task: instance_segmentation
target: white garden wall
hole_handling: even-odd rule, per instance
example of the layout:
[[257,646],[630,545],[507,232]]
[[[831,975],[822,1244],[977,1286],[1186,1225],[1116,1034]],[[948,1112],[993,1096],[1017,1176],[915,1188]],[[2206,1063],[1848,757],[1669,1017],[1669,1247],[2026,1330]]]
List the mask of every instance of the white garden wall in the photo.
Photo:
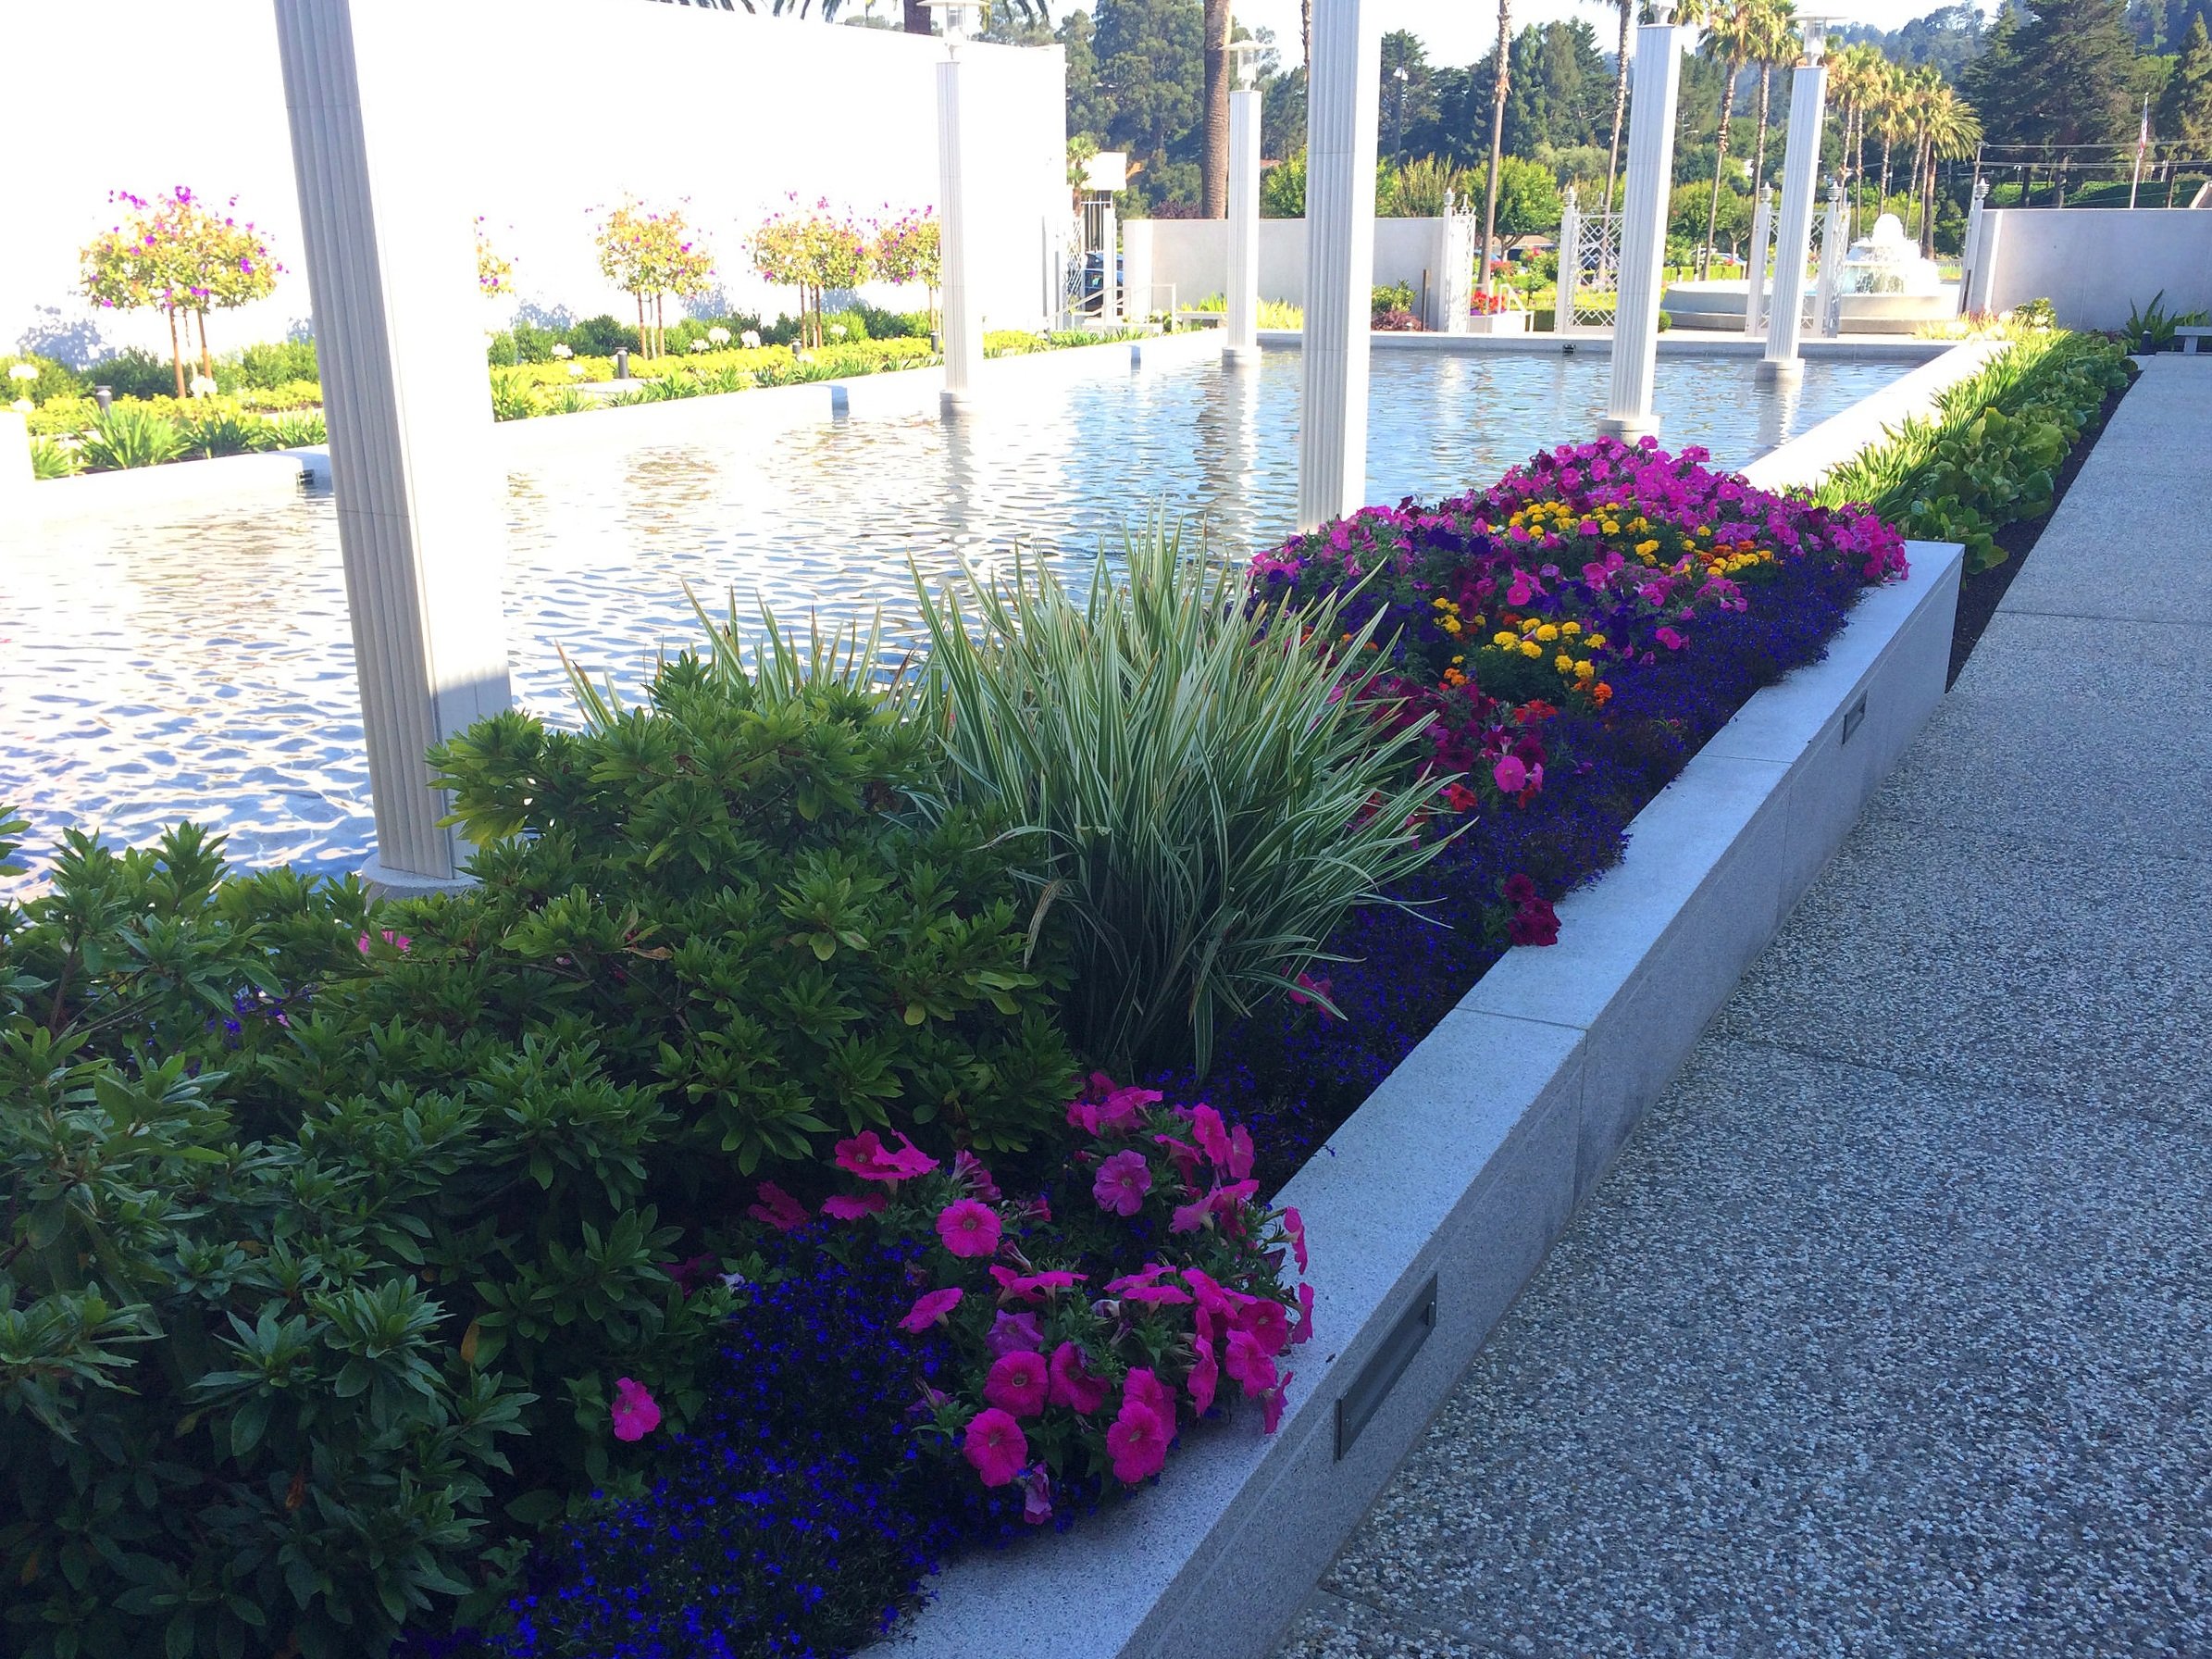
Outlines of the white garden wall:
[[[1174,284],[1181,306],[1226,291],[1227,220],[1162,219],[1151,221],[1151,282],[1157,289]],[[1375,220],[1373,286],[1406,283],[1413,288],[1418,304],[1425,281],[1431,310],[1438,306],[1443,275],[1446,221],[1438,218],[1388,218]],[[1258,287],[1261,299],[1305,305],[1307,224],[1306,219],[1261,219],[1260,228]]]
[[2037,208],[1985,211],[1980,249],[1970,260],[1965,306],[1970,311],[2001,311],[2037,297],[2052,300],[2060,326],[2081,329],[2116,330],[2126,324],[2131,306],[2147,304],[2162,290],[2168,312],[2212,308],[2212,210],[2168,209]]
[[[937,204],[934,69],[942,42],[882,31],[628,0],[533,0],[529,6],[454,5],[432,50],[478,66],[478,99],[464,109],[424,108],[421,118],[449,131],[452,162],[501,250],[512,257],[523,312],[635,314],[598,274],[588,211],[632,192],[658,204],[682,199],[715,256],[723,290],[713,309],[795,310],[795,298],[753,278],[740,244],[747,231],[790,193],[865,213]],[[147,195],[180,182],[207,196],[239,195],[239,211],[266,229],[290,274],[270,301],[209,319],[215,348],[280,337],[311,320],[273,19],[269,0],[105,0],[95,8],[0,0],[0,66],[6,66],[10,153],[0,185],[0,352],[29,345],[78,362],[130,343],[167,352],[167,327],[157,315],[102,313],[75,297],[78,247],[114,220],[110,189]],[[982,130],[973,153],[988,160],[979,231],[987,326],[1041,326],[1057,306],[1054,257],[1072,230],[1065,167],[1065,74],[1061,50],[971,45]],[[518,306],[470,297],[490,328],[503,325]],[[886,289],[871,297],[919,309],[924,296]]]

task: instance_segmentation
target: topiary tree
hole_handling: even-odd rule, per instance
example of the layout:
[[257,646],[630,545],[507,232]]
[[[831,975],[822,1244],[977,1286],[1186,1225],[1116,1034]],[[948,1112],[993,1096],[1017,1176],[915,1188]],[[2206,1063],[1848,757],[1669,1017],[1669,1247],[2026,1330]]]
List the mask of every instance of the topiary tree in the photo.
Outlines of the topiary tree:
[[938,292],[941,285],[941,231],[933,208],[925,207],[917,211],[909,211],[876,227],[871,249],[875,274],[882,280],[901,286],[917,281],[926,287],[932,329],[939,328]]
[[750,246],[757,271],[767,281],[800,289],[802,344],[823,345],[823,294],[826,290],[853,288],[872,275],[876,238],[867,227],[851,216],[832,213],[826,199],[819,199],[812,209],[800,209],[793,195],[791,210],[772,215],[755,231]]
[[282,270],[253,222],[237,218],[235,196],[220,209],[204,203],[188,187],[179,186],[151,201],[118,191],[109,198],[128,208],[120,221],[88,243],[81,252],[81,290],[98,306],[117,309],[161,309],[168,318],[171,339],[171,356],[177,396],[187,394],[180,317],[197,317],[202,371],[212,380],[214,369],[205,320],[208,310],[232,308],[270,295]]
[[614,285],[636,298],[640,340],[647,356],[659,356],[665,350],[665,300],[671,296],[682,297],[706,293],[714,272],[713,259],[678,208],[653,209],[628,197],[606,217],[597,236],[602,271]]

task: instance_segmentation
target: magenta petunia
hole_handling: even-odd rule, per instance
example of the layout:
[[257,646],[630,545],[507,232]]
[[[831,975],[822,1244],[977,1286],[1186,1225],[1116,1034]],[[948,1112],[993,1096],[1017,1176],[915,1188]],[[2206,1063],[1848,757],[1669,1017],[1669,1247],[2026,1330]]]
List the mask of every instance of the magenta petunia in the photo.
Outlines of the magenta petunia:
[[644,1386],[628,1378],[618,1378],[615,1386],[615,1398],[610,1409],[615,1439],[628,1442],[638,1441],[660,1425],[663,1414],[651,1393]]
[[763,1180],[756,1188],[757,1202],[747,1209],[746,1215],[780,1231],[790,1231],[804,1225],[811,1217],[803,1204],[775,1182]]
[[826,1199],[822,1205],[823,1214],[839,1220],[856,1221],[865,1216],[881,1213],[887,1206],[887,1201],[883,1194],[872,1193],[856,1197],[839,1195]]
[[1067,1270],[1049,1270],[1025,1275],[995,1263],[988,1269],[1003,1301],[1049,1302],[1056,1292],[1087,1281],[1087,1275]]
[[1286,1207],[1282,1213],[1282,1227],[1288,1240],[1297,1266],[1301,1274],[1307,1270],[1309,1258],[1304,1227],[1300,1212],[1295,1207]]
[[837,1166],[863,1179],[893,1182],[927,1174],[938,1167],[938,1160],[920,1151],[904,1134],[897,1134],[899,1148],[887,1149],[876,1133],[871,1130],[836,1143],[835,1159]]
[[1281,1353],[1290,1342],[1290,1329],[1287,1313],[1282,1304],[1269,1298],[1256,1296],[1246,1301],[1237,1308],[1236,1327],[1251,1335],[1266,1355],[1271,1357]]
[[1171,1431],[1176,1419],[1174,1393],[1148,1367],[1133,1367],[1126,1375],[1124,1385],[1125,1399],[1137,1401],[1157,1413]]
[[936,1229],[946,1249],[955,1256],[965,1258],[988,1257],[995,1253],[1000,1241],[1001,1226],[999,1216],[988,1205],[974,1199],[961,1199],[946,1206],[937,1216]]
[[1087,1354],[1074,1341],[1063,1341],[1055,1349],[1049,1362],[1050,1403],[1066,1406],[1086,1416],[1097,1411],[1104,1403],[1111,1390],[1110,1381],[1089,1370]]
[[988,1403],[1008,1412],[1018,1418],[1038,1415],[1045,1406],[1050,1386],[1046,1358],[1038,1352],[1025,1350],[1005,1353],[993,1362],[986,1379],[983,1394]]
[[1017,1421],[1003,1409],[987,1406],[970,1420],[963,1438],[963,1453],[986,1487],[997,1488],[1013,1482],[1027,1463],[1028,1450],[1025,1438]]
[[1137,1216],[1154,1183],[1150,1169],[1143,1155],[1132,1149],[1112,1154],[1100,1164],[1094,1181],[1094,1197],[1100,1209],[1124,1217]]
[[1271,1435],[1277,1431],[1284,1408],[1287,1388],[1294,1373],[1284,1373],[1279,1380],[1261,1393],[1262,1419],[1263,1432]]
[[1194,1338],[1195,1359],[1186,1380],[1195,1411],[1201,1416],[1212,1407],[1218,1384],[1219,1369],[1212,1341],[1203,1337]]
[[1526,783],[1528,777],[1527,767],[1518,756],[1508,755],[1497,759],[1493,768],[1493,778],[1500,791],[1509,794],[1517,793]]
[[976,1197],[987,1200],[996,1200],[1003,1196],[987,1167],[970,1153],[963,1149],[955,1153],[952,1174]]
[[1277,1373],[1273,1359],[1263,1349],[1260,1341],[1249,1331],[1237,1328],[1228,1334],[1224,1367],[1228,1375],[1241,1385],[1249,1397],[1257,1397],[1276,1384]]
[[1030,1525],[1040,1525],[1050,1520],[1054,1511],[1050,1474],[1041,1463],[1027,1469],[1023,1477],[1025,1484],[1024,1521]]
[[1218,1169],[1225,1168],[1230,1155],[1226,1127],[1219,1112],[1209,1104],[1200,1104],[1190,1112],[1193,1139],[1209,1163]]
[[1314,1293],[1311,1284],[1300,1283],[1298,1291],[1300,1317],[1291,1335],[1291,1341],[1294,1345],[1308,1341],[1312,1335]]
[[1043,1330],[1038,1315],[1032,1312],[1008,1313],[1002,1310],[995,1315],[993,1324],[986,1338],[986,1346],[995,1357],[1019,1351],[1042,1349]]
[[1158,1473],[1164,1464],[1169,1431],[1159,1414],[1134,1399],[1126,1399],[1105,1438],[1114,1477],[1132,1486]]
[[964,1298],[964,1291],[958,1288],[947,1288],[927,1292],[917,1298],[907,1315],[897,1323],[901,1329],[917,1333],[936,1325],[941,1325]]

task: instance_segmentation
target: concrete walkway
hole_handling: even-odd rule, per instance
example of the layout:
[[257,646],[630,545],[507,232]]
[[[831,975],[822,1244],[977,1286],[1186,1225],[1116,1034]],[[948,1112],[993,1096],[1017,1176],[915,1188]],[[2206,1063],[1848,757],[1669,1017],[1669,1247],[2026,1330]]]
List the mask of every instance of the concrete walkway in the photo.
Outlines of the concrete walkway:
[[2148,362],[1944,705],[1828,872],[1751,972],[1337,1561],[1282,1648],[1283,1659],[1456,1659],[1467,1655],[2212,1655],[2212,361],[2165,356]]

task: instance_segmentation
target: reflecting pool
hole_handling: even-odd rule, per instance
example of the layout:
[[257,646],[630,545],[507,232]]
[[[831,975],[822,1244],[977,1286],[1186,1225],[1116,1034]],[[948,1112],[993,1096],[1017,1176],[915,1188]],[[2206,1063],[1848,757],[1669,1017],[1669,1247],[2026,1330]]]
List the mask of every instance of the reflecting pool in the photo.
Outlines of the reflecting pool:
[[[854,419],[755,437],[626,443],[615,417],[562,417],[607,423],[605,443],[509,471],[506,628],[516,700],[558,719],[570,717],[557,651],[631,684],[657,652],[695,637],[685,582],[718,610],[732,589],[745,615],[764,599],[787,624],[885,607],[896,617],[912,612],[912,565],[934,584],[965,558],[988,570],[1021,543],[1074,568],[1157,502],[1236,550],[1281,538],[1293,527],[1299,359],[1271,352],[1259,370],[1228,375],[1212,363],[1132,374],[1013,397],[951,422],[928,416]],[[373,833],[335,519],[327,495],[153,521],[65,524],[0,567],[0,799],[32,818],[32,856],[71,825],[139,842],[182,816],[225,830],[233,860],[342,868],[359,861]],[[1373,359],[1368,498],[1383,502],[1483,486],[1538,447],[1590,435],[1607,393],[1603,357],[1381,352]],[[1904,373],[1902,362],[1812,362],[1791,392],[1756,385],[1751,359],[1662,356],[1657,372],[1669,446],[1696,443],[1739,466]]]

